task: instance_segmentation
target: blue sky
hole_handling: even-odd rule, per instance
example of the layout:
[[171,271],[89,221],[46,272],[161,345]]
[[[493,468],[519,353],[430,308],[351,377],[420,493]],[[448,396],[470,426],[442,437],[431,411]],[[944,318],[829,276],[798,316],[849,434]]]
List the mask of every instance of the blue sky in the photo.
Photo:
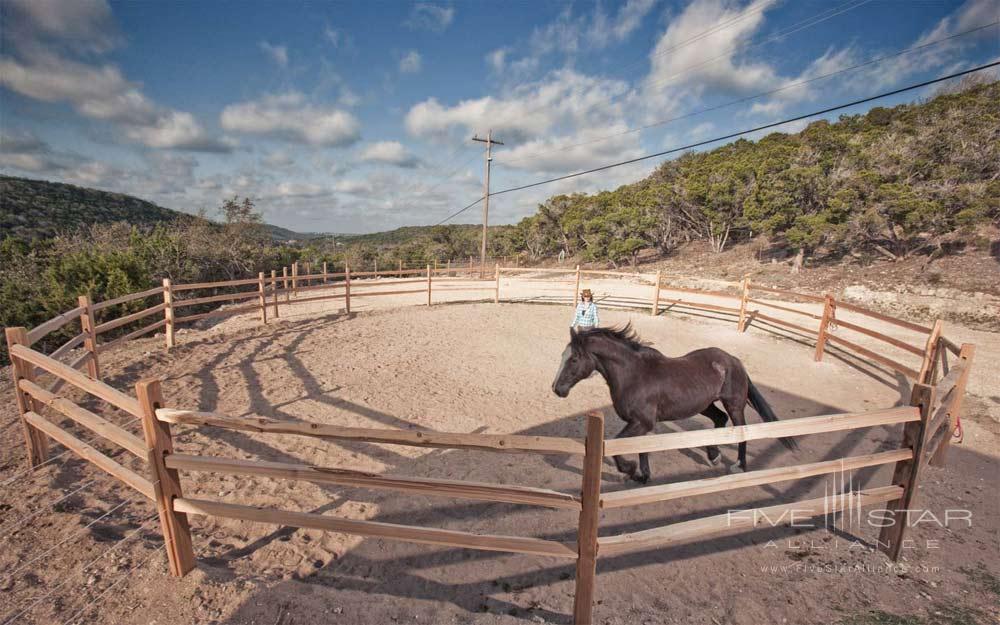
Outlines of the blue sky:
[[[213,211],[232,194],[253,197],[269,222],[302,231],[363,232],[439,221],[482,195],[482,145],[469,139],[490,129],[506,144],[495,152],[492,187],[497,190],[637,156],[785,118],[1000,58],[1000,0],[637,0],[594,2],[110,2],[103,0],[0,0],[2,39],[0,50],[0,172],[130,193],[176,209]],[[612,188],[648,174],[658,161],[653,160],[492,199],[491,223],[515,223],[551,194]],[[920,49],[827,78],[822,76],[913,47]],[[930,89],[881,102],[886,105],[929,95]],[[476,222],[478,206],[455,222]],[[780,129],[791,133],[806,125],[801,121]],[[709,112],[700,111],[742,99],[746,101]]]

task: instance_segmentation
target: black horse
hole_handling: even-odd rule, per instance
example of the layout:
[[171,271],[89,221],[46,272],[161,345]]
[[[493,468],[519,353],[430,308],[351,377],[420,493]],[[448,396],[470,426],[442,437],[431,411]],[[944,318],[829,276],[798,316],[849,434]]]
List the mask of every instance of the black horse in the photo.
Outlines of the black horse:
[[[629,324],[620,329],[599,328],[570,332],[571,339],[565,350],[552,389],[558,397],[566,397],[574,385],[597,370],[608,384],[615,411],[627,424],[616,438],[644,435],[653,430],[656,422],[683,419],[699,413],[710,418],[716,427],[725,427],[729,418],[736,425],[745,425],[744,408],[748,402],[765,421],[778,421],[777,416],[751,381],[740,360],[718,348],[699,349],[678,358],[669,358],[640,341]],[[614,458],[618,470],[642,484],[650,479],[648,453],[640,453],[638,476],[636,463],[618,456]],[[713,464],[720,462],[721,454],[717,446],[707,446],[706,450],[709,461]],[[746,443],[740,441],[738,450],[739,468],[746,471]],[[781,442],[790,449],[797,449],[793,439],[781,438]],[[714,404],[720,400],[725,412]]]

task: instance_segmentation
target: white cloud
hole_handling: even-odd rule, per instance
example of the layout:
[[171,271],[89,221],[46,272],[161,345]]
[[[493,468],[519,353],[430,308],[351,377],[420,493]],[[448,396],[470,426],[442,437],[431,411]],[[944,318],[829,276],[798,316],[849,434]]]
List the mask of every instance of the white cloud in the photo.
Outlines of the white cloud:
[[511,49],[504,47],[492,51],[486,55],[486,62],[494,71],[498,73],[503,71],[505,67],[508,54],[511,52]]
[[370,145],[362,151],[360,157],[362,161],[395,165],[399,167],[408,168],[416,167],[419,163],[419,159],[405,148],[400,142],[392,141],[381,141]]
[[[990,38],[995,43],[998,31],[994,27],[978,31],[976,37],[965,37],[953,39],[873,66],[853,79],[856,85],[862,85],[868,89],[877,89],[897,85],[918,73],[933,68],[943,67],[964,60],[959,58],[964,50],[981,39]],[[953,13],[940,20],[937,24],[919,37],[909,47],[922,46],[938,40],[996,21],[998,14],[998,6],[996,0],[968,0]]]
[[40,173],[56,172],[65,169],[66,165],[58,160],[53,153],[49,145],[28,131],[12,131],[0,130],[0,168],[18,170],[23,172]]
[[422,65],[422,56],[415,50],[411,50],[404,55],[400,60],[399,65],[399,72],[406,74],[411,74],[420,72]]
[[285,168],[295,164],[295,160],[286,150],[276,150],[271,152],[262,159],[261,163],[270,168]]
[[71,2],[60,0],[5,0],[4,5],[4,38],[23,51],[54,46],[79,52],[103,53],[115,47],[121,39],[113,20],[111,9],[106,0],[75,0]]
[[688,134],[691,139],[696,140],[700,140],[709,136],[716,128],[715,124],[711,122],[702,122],[691,128]]
[[496,163],[508,169],[519,169],[531,172],[563,173],[587,168],[613,161],[635,158],[644,152],[636,134],[622,134],[607,140],[593,141],[628,129],[624,121],[619,121],[610,125],[591,128],[581,128],[571,134],[527,141],[503,150],[495,159]]
[[506,139],[524,141],[557,131],[563,126],[605,126],[622,118],[624,107],[629,105],[630,88],[622,81],[587,76],[568,69],[553,72],[543,80],[515,86],[507,97],[497,98],[492,96],[462,101],[451,107],[442,105],[437,99],[431,98],[413,106],[406,115],[405,124],[408,132],[414,136],[443,138],[454,129],[463,129],[468,133],[483,131],[490,126],[496,133],[506,133]]
[[447,7],[423,2],[419,2],[414,5],[409,17],[404,23],[407,27],[417,30],[426,30],[440,33],[447,29],[454,19],[455,9],[452,7]]
[[263,197],[268,198],[272,197],[281,198],[308,197],[317,197],[329,194],[329,190],[317,184],[302,182],[281,182],[274,187],[263,192]]
[[301,93],[291,92],[282,94],[266,96],[258,100],[229,105],[221,113],[221,126],[229,131],[268,136],[288,141],[325,146],[343,146],[352,144],[360,138],[360,123],[353,115],[340,109],[310,105]]
[[347,194],[367,196],[371,194],[373,190],[371,183],[367,180],[347,179],[337,181],[334,185],[334,191]]
[[[759,0],[746,7],[734,7],[722,0],[694,0],[669,25],[650,54],[651,69],[643,84],[644,100],[649,108],[660,115],[678,108],[685,102],[700,99],[706,92],[717,94],[743,94],[776,86],[781,80],[774,69],[766,63],[739,59],[737,47],[760,28],[764,21],[766,11],[775,4],[775,0]],[[719,23],[727,23],[726,28],[717,28]]]
[[[895,86],[909,79],[916,74],[937,68],[952,71],[953,67],[965,64],[961,54],[969,46],[977,44],[977,35],[947,40],[943,39],[988,23],[996,17],[996,0],[969,0],[950,15],[943,18],[905,48],[919,48],[912,52],[893,57],[838,76],[835,83],[814,82],[803,85],[796,84],[883,56],[892,52],[863,51],[853,44],[840,49],[830,48],[797,76],[781,79],[776,87],[784,89],[765,100],[756,102],[750,109],[751,114],[774,116],[780,114],[791,104],[815,100],[824,89],[834,85],[839,92],[866,93]],[[977,32],[978,38],[996,37],[996,29],[990,28]]]
[[68,102],[81,116],[108,122],[116,126],[124,138],[155,148],[213,151],[230,151],[232,143],[211,137],[191,114],[157,105],[144,94],[139,85],[126,79],[118,66],[77,61],[72,56],[82,54],[101,54],[113,48],[120,40],[109,6],[104,0],[80,0],[68,3],[51,0],[10,0],[4,4],[4,40],[4,56],[0,56],[0,85],[29,98],[47,102]]
[[237,143],[228,139],[217,140],[208,137],[202,127],[190,113],[175,111],[163,111],[152,124],[136,125],[126,127],[126,136],[149,147],[183,149],[210,152],[230,152]]
[[655,5],[657,0],[629,0],[613,15],[607,15],[599,3],[591,13],[574,15],[573,6],[567,6],[551,23],[534,28],[528,39],[525,55],[515,61],[511,60],[513,48],[507,47],[496,50],[487,55],[487,61],[495,71],[499,72],[506,68],[513,79],[525,77],[542,65],[542,58],[554,54],[563,54],[571,60],[579,53],[598,51],[624,41],[641,25],[642,21]]
[[327,25],[324,29],[324,35],[329,42],[335,47],[339,47],[342,41],[343,33],[338,29],[333,28]]
[[362,102],[362,98],[347,86],[341,86],[340,95],[338,99],[338,103],[345,107],[352,108],[359,106]]
[[655,4],[657,0],[628,0],[625,5],[621,6],[614,17],[610,18],[604,14],[600,4],[598,5],[590,27],[587,31],[588,40],[593,44],[601,47],[626,40],[639,25]]
[[39,54],[32,63],[26,64],[12,58],[0,58],[0,85],[33,99],[49,102],[68,101],[82,116],[116,123],[122,128],[126,137],[150,147],[216,151],[230,151],[232,144],[210,137],[191,114],[157,106],[146,97],[136,85],[126,80],[117,67],[110,65],[94,66],[47,54]]
[[261,41],[259,44],[260,49],[275,63],[280,67],[284,68],[287,67],[289,60],[287,46],[272,44],[266,41]]

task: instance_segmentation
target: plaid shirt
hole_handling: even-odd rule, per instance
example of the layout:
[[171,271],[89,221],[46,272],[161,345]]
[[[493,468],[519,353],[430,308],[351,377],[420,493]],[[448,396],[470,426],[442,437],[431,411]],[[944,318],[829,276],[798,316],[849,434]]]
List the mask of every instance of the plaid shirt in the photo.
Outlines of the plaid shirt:
[[583,326],[593,327],[599,325],[599,320],[598,309],[595,303],[591,302],[585,302],[581,301],[577,306],[575,311],[575,315],[573,320],[572,327]]

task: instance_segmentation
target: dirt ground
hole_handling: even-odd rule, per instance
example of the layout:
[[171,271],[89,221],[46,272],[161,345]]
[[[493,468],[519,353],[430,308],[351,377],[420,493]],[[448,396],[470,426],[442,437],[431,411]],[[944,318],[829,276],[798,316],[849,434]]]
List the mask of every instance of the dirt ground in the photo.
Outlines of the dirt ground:
[[[23,475],[23,447],[12,401],[0,407],[0,623],[209,623],[283,625],[315,623],[474,623],[571,622],[573,561],[419,545],[191,516],[198,569],[182,580],[168,577],[154,509],[84,462],[64,455],[32,475]],[[621,428],[601,378],[582,381],[565,400],[549,390],[567,336],[570,308],[531,303],[569,294],[505,277],[501,293],[520,302],[418,306],[420,294],[354,300],[350,318],[331,302],[299,305],[263,328],[247,315],[179,334],[180,346],[164,353],[161,338],[142,339],[105,355],[105,381],[124,389],[146,376],[162,376],[167,406],[245,415],[253,413],[342,425],[583,437],[585,412],[604,409],[609,437]],[[993,362],[1000,349],[998,335],[955,327],[948,336],[980,346],[965,412],[965,443],[953,446],[948,467],[926,470],[917,503],[931,513],[907,535],[912,539],[895,567],[871,547],[879,531],[868,524],[818,519],[813,527],[760,529],[599,560],[596,623],[657,623],[993,623],[1000,615],[999,383]],[[731,322],[701,316],[604,309],[603,324],[632,322],[643,338],[671,357],[713,344],[738,356],[781,418],[868,410],[906,403],[910,388],[904,379],[834,350],[818,364],[808,343],[759,326],[739,335]],[[311,439],[176,427],[177,451],[303,463],[399,475],[460,479],[580,491],[581,459],[317,441]],[[346,517],[490,533],[574,540],[576,516],[571,512],[253,478],[185,474],[184,495]],[[602,513],[602,536],[638,530],[731,510],[822,496],[830,483],[816,478]],[[772,440],[748,444],[750,470],[895,449],[901,436],[897,426],[805,437],[794,455]],[[698,450],[652,454],[655,484],[719,475]],[[648,297],[649,287],[610,280],[589,282],[599,299],[611,294]],[[855,487],[887,485],[892,467],[854,472]],[[606,461],[603,490],[631,488]],[[660,425],[659,432],[708,427],[707,418]],[[135,422],[90,400],[85,405],[137,431]],[[469,294],[440,292],[440,299],[461,299]],[[726,463],[735,462],[735,447],[725,447]],[[0,394],[10,398],[9,378],[4,379]]]

